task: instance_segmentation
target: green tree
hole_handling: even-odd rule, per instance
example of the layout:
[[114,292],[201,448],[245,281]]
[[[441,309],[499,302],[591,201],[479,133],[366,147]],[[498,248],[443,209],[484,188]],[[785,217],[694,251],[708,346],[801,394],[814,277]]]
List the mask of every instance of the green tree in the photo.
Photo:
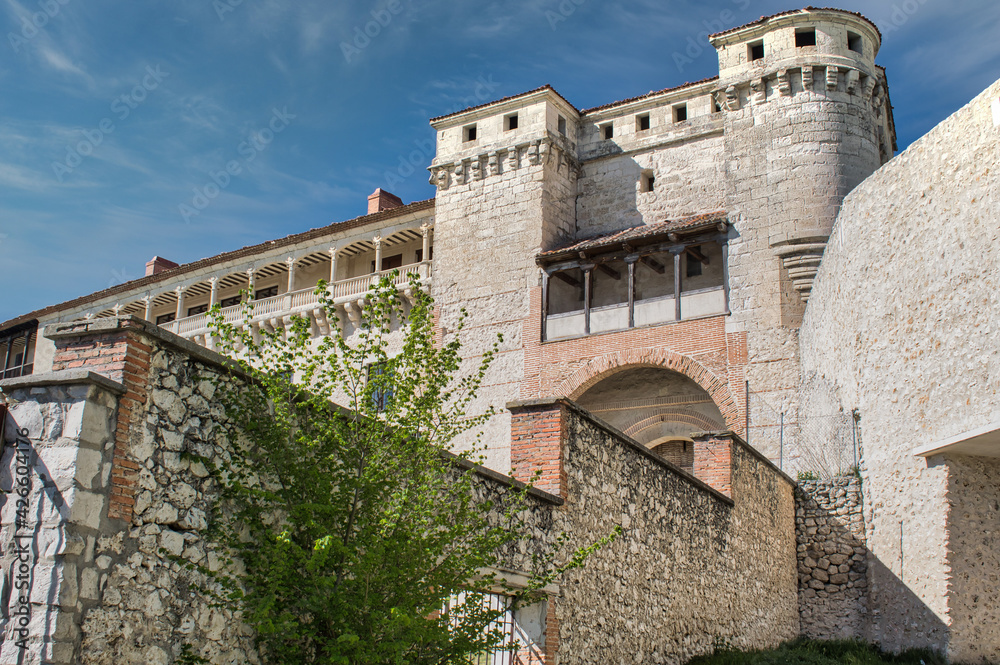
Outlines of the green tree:
[[[399,296],[391,274],[382,277],[369,292],[358,329],[348,342],[339,334],[314,339],[308,319],[296,318],[287,332],[252,331],[224,323],[217,309],[212,317],[221,352],[234,358],[251,381],[223,379],[219,393],[228,415],[226,427],[234,450],[231,461],[216,469],[224,491],[213,518],[217,535],[241,563],[241,573],[232,578],[230,598],[239,600],[245,620],[256,630],[264,659],[276,663],[476,663],[478,655],[502,647],[509,638],[497,623],[504,610],[488,602],[487,592],[504,587],[503,580],[488,572],[504,565],[506,553],[529,533],[522,516],[528,500],[528,484],[490,490],[476,471],[481,445],[452,455],[448,445],[461,433],[473,435],[494,412],[468,413],[500,340],[469,371],[461,372],[460,342],[436,343],[432,299],[411,274],[409,307]],[[536,591],[568,568],[579,566],[595,546],[571,553],[560,566],[551,550],[534,556],[535,574],[527,589],[507,590],[516,602],[532,602]],[[337,320],[332,300],[323,283],[317,290],[330,322]]]

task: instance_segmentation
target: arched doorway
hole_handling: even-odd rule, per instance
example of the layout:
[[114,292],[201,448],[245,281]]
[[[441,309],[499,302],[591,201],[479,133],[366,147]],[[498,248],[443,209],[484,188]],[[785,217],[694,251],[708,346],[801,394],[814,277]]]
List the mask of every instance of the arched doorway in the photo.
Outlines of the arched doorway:
[[690,469],[693,463],[693,447],[690,436],[693,432],[726,429],[724,417],[710,395],[697,382],[678,372],[658,367],[639,366],[634,368],[620,370],[597,382],[575,400],[584,408],[666,459],[683,468]]

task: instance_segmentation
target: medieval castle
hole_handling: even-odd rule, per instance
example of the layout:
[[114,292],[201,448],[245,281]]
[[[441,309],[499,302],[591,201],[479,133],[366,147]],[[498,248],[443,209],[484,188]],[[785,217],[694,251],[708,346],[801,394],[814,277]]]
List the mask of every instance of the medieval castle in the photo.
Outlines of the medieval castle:
[[[217,304],[230,319],[257,330],[280,331],[296,316],[308,317],[316,336],[354,334],[369,285],[385,270],[419,274],[435,298],[442,335],[454,335],[460,310],[468,312],[461,334],[465,354],[476,358],[502,333],[503,341],[480,398],[502,412],[487,425],[488,465],[499,474],[545,469],[538,487],[539,542],[549,542],[556,525],[585,539],[607,525],[627,522],[625,538],[553,593],[551,602],[513,619],[537,662],[680,662],[721,642],[758,648],[800,635],[861,638],[894,650],[930,646],[958,663],[1000,660],[1000,359],[995,312],[1000,285],[1000,81],[897,157],[886,73],[875,62],[882,38],[876,25],[852,11],[810,8],[778,14],[709,37],[719,56],[719,76],[579,111],[548,86],[431,120],[438,146],[429,170],[435,198],[408,204],[380,189],[369,197],[368,215],[182,265],[154,256],[143,278],[0,323],[1,387],[20,401],[10,411],[46,470],[34,491],[38,507],[30,602],[32,659],[18,661],[18,594],[12,592],[17,550],[4,550],[2,663],[171,662],[177,625],[216,662],[246,662],[240,635],[218,611],[170,605],[180,573],[158,557],[157,548],[209,561],[198,536],[201,472],[178,455],[199,446],[211,457],[211,394],[181,379],[219,366],[205,311]],[[314,291],[319,279],[329,281],[339,316],[328,319]],[[3,456],[3,489],[16,480],[17,444]],[[18,537],[11,501],[3,505],[3,543]],[[242,322],[241,291],[253,292],[252,319]]]

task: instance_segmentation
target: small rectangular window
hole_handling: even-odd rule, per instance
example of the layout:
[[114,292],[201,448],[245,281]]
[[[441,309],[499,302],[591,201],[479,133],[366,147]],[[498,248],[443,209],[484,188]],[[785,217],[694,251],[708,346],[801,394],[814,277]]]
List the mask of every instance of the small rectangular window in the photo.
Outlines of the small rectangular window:
[[[689,254],[685,256],[686,266],[686,277],[692,277],[701,276],[703,271],[703,263]],[[699,247],[693,248],[697,251]]]
[[518,128],[518,114],[513,114],[505,117],[505,129],[508,131],[513,130]]
[[848,32],[848,49],[862,55],[863,51],[863,40],[861,36],[855,33]]
[[755,61],[763,59],[765,55],[763,41],[761,40],[748,44],[749,61]]
[[646,193],[654,191],[655,175],[651,169],[647,169],[642,171],[640,182],[640,191]]
[[650,115],[648,114],[644,114],[636,116],[637,131],[644,131],[649,130],[651,126],[650,121]]
[[567,128],[566,120],[563,116],[559,116],[557,125],[559,134],[566,136]]
[[239,305],[241,301],[241,295],[237,295],[231,297],[222,299],[220,302],[220,307],[224,308],[232,306]]
[[797,29],[795,32],[795,41],[796,47],[816,46],[816,33],[814,28],[807,29]]
[[608,123],[601,126],[601,132],[604,140],[608,140],[612,139],[614,135],[613,125],[612,123]]
[[188,308],[187,312],[187,316],[194,316],[208,311],[208,304],[203,304],[194,307]]
[[675,123],[682,122],[686,121],[688,117],[687,112],[688,110],[686,104],[673,107],[673,114]]
[[477,137],[477,125],[471,125],[463,128],[464,140],[466,142],[475,141]]
[[156,324],[161,325],[172,322],[176,319],[176,313],[170,313],[162,315],[156,317]]

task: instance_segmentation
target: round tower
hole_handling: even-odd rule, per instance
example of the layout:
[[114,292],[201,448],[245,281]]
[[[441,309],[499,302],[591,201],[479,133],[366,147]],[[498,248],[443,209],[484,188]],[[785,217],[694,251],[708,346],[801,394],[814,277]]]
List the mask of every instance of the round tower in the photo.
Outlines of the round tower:
[[893,156],[894,136],[884,71],[874,63],[882,40],[878,27],[859,14],[842,10],[809,8],[776,15],[709,37],[718,52],[720,73],[715,95],[724,119],[726,201],[734,236],[730,242],[732,328],[747,331],[751,415],[754,419],[754,396],[765,412],[784,413],[786,424],[795,422],[798,375],[798,330],[816,271],[845,195]]

